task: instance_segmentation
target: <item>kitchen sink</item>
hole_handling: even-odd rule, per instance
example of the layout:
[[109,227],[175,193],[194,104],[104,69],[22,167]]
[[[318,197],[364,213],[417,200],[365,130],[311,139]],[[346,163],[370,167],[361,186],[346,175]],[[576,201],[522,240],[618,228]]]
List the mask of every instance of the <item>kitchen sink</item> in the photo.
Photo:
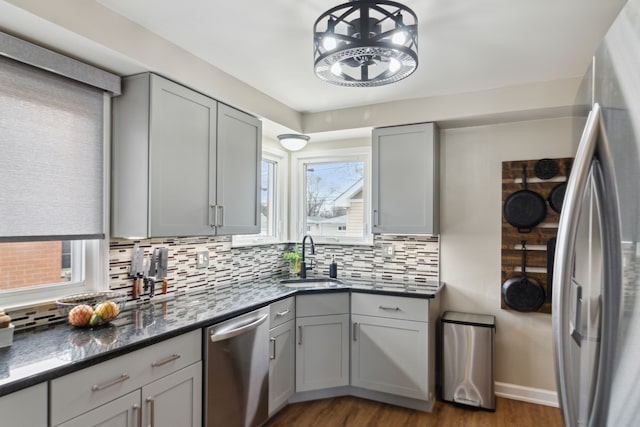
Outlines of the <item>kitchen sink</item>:
[[335,287],[343,284],[344,283],[337,279],[327,278],[308,278],[304,279],[284,279],[279,282],[286,287],[295,288],[322,288]]

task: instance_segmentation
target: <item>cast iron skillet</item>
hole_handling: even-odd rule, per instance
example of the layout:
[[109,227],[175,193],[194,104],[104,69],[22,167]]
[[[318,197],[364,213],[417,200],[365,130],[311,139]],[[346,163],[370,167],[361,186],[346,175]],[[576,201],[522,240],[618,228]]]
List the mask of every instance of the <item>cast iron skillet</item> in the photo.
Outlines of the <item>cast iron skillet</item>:
[[531,279],[526,276],[526,241],[522,240],[522,258],[521,275],[510,278],[502,285],[502,293],[505,303],[511,308],[523,312],[529,312],[538,310],[542,306],[545,301],[545,296],[544,289],[535,280]]
[[503,213],[505,218],[508,223],[517,228],[519,233],[528,233],[545,218],[547,209],[545,199],[536,192],[527,190],[526,175],[526,163],[522,164],[522,182],[523,188],[509,195],[505,201],[503,209]]
[[558,174],[559,170],[558,164],[555,160],[548,158],[544,158],[537,161],[534,166],[534,170],[536,177],[543,180],[547,180],[553,178]]
[[561,214],[561,211],[564,199],[567,183],[570,174],[571,168],[571,164],[569,160],[565,161],[566,180],[562,183],[555,186],[550,193],[548,197],[549,204],[554,211]]

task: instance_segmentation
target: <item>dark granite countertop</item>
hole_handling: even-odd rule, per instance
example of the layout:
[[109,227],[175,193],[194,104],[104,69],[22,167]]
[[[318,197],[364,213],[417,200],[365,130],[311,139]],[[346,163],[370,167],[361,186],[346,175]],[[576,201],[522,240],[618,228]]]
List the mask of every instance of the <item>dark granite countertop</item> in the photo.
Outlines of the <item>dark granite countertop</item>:
[[395,295],[418,298],[434,298],[442,288],[437,282],[421,283],[401,283],[349,278],[340,279],[342,283],[329,287],[290,288],[280,284],[280,278],[269,278],[207,287],[161,300],[157,298],[149,302],[128,304],[126,309],[111,323],[101,327],[81,329],[62,323],[39,327],[15,333],[12,346],[0,349],[0,396],[64,375],[192,330],[211,325],[293,295],[322,292],[358,292]]

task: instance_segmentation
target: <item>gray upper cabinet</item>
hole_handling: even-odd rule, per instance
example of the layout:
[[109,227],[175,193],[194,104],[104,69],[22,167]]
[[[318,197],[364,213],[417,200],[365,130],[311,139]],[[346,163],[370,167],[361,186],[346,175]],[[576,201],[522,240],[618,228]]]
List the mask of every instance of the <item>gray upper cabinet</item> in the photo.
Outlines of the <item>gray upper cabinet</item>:
[[112,236],[135,238],[252,233],[259,232],[259,175],[261,144],[261,125],[258,119],[233,109],[197,92],[153,74],[147,73],[123,79],[123,95],[113,99],[112,192]]
[[260,176],[262,151],[261,144],[261,121],[254,117],[221,103],[218,105],[217,148],[218,155],[217,166],[217,219],[218,227],[217,234],[221,235],[242,234],[256,234],[260,232]]
[[439,131],[434,123],[417,124],[374,129],[372,145],[373,149],[372,186],[372,233],[423,234],[439,234]]

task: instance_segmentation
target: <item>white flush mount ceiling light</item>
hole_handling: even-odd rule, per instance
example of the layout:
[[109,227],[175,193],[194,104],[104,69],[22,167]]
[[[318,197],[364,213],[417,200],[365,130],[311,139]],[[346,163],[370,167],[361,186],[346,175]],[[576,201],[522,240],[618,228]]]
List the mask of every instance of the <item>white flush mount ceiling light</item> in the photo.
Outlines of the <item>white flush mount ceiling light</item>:
[[411,9],[397,2],[385,1],[353,0],[328,10],[317,19],[314,25],[314,69],[317,76],[324,81],[341,86],[354,87],[368,87],[385,85],[404,79],[414,72],[418,66],[417,45],[417,17]]
[[305,147],[310,138],[309,136],[300,134],[283,134],[277,136],[282,146],[286,149],[290,151],[296,151],[300,150]]

